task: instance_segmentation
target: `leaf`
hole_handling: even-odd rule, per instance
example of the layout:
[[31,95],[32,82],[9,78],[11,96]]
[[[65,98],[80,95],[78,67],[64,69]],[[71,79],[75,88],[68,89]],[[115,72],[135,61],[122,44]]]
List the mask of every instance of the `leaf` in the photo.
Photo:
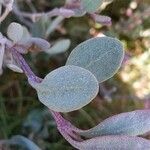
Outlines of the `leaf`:
[[13,144],[21,146],[27,150],[41,150],[38,146],[28,139],[22,136],[18,135],[17,136],[13,136],[11,140],[10,139],[10,144]]
[[76,131],[81,135],[89,138],[94,137],[105,135],[126,135],[135,136],[144,134],[150,131],[150,110],[138,110],[136,111],[129,112],[125,113],[122,113],[118,115],[116,115],[105,120],[101,123],[95,127],[88,130],[82,131]]
[[55,43],[51,48],[46,51],[45,52],[51,55],[53,55],[57,54],[62,53],[68,50],[70,46],[71,42],[69,39],[62,39],[64,40],[60,40]]
[[105,25],[111,25],[112,21],[111,23],[111,18],[107,16],[100,15],[96,14],[91,14],[91,16],[95,21],[95,22]]
[[[150,141],[142,138],[140,137],[129,136],[123,135],[114,135],[102,136],[85,140],[81,139],[82,140],[76,140],[74,137],[76,137],[77,133],[72,132],[72,134],[70,134],[68,127],[61,129],[59,125],[58,128],[59,131],[66,140],[74,147],[80,150],[149,150],[150,148]],[[73,136],[72,135],[73,133]]]
[[47,41],[43,39],[34,37],[30,37],[32,38],[28,38],[23,40],[18,43],[20,45],[21,45],[25,47],[31,51],[35,52],[38,51],[36,52],[41,51],[45,51],[49,49],[50,47],[50,43]]
[[69,1],[71,0],[66,0],[65,8],[69,9],[73,11],[74,11],[74,17],[80,17],[86,14],[86,12],[82,7],[80,3],[80,0],[73,0]]
[[43,79],[42,83],[36,84],[32,84],[33,87],[37,90],[38,96],[40,101],[50,109],[55,111],[58,112],[68,112],[80,109],[81,108],[86,105],[95,98],[98,92],[99,88],[98,82],[94,75],[86,69],[75,66],[64,66],[55,70],[50,73]]
[[93,13],[97,11],[103,2],[103,0],[81,0],[81,3],[85,11],[90,12],[88,13]]
[[31,36],[28,30],[24,25],[23,28],[23,35],[21,40],[23,40],[25,37],[26,39],[31,37]]
[[97,37],[86,41],[80,44],[73,50],[68,58],[66,65],[73,65],[77,66],[82,67],[90,71],[96,76],[98,81],[101,82],[102,82],[108,79],[114,75],[117,72],[121,65],[123,59],[124,53],[123,47],[120,41],[114,38],[106,37]]
[[56,17],[50,24],[48,28],[47,26],[46,34],[46,38],[47,37],[55,30],[57,29],[55,28],[58,28],[61,23],[64,19],[64,17],[60,16]]
[[31,29],[32,27],[32,34],[34,37],[38,37],[43,38],[45,37],[46,31],[48,27],[51,22],[49,17],[47,16],[49,15],[44,14],[46,15],[41,16],[41,18],[37,21],[33,23]]
[[8,26],[7,33],[7,35],[12,41],[16,43],[17,41],[18,43],[19,39],[20,41],[23,35],[23,27],[19,24],[14,22],[12,23]]
[[76,144],[73,143],[75,147],[81,150],[149,150],[150,148],[150,141],[139,137],[121,136],[121,135],[119,136],[104,136],[91,139],[83,141],[84,142],[78,142],[80,143]]
[[23,123],[23,128],[25,132],[23,132],[28,134],[30,133],[38,135],[40,134],[40,136],[43,129],[44,131],[44,128],[51,126],[55,126],[55,123],[50,114],[49,110],[47,110],[47,109],[43,111],[44,110],[36,109],[35,109],[31,111],[27,116]]
[[23,73],[23,69],[22,71],[21,67],[16,61],[13,57],[12,53],[10,53],[10,51],[5,50],[4,60],[4,64],[10,69],[15,72],[22,73]]

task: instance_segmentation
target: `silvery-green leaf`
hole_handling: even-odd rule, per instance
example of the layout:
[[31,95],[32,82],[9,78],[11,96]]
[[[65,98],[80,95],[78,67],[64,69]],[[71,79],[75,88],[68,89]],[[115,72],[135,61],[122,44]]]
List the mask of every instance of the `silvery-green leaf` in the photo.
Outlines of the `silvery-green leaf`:
[[77,66],[82,67],[90,71],[95,75],[99,82],[102,82],[108,79],[114,75],[117,72],[121,65],[123,59],[124,53],[123,47],[121,42],[118,40],[114,38],[106,37],[97,37],[88,40],[80,44],[73,50],[68,58],[66,65],[73,65]]
[[136,111],[129,112],[125,113],[122,113],[118,115],[116,115],[105,120],[95,127],[88,130],[79,131],[79,134],[83,136],[88,137],[88,138],[101,136],[106,135],[126,135],[135,136],[144,134],[150,131],[150,110],[138,110]]
[[51,48],[46,51],[46,53],[50,54],[51,55],[62,53],[68,50],[70,46],[71,42],[69,39],[62,39],[64,40],[60,40],[55,43]]
[[121,136],[114,135],[116,136],[103,136],[86,140],[85,141],[76,143],[72,142],[72,146],[73,145],[80,150],[149,150],[150,148],[150,141],[143,138],[137,137],[127,136],[119,135]]
[[81,3],[85,11],[89,12],[90,13],[96,12],[99,8],[103,2],[103,0],[81,0]]
[[26,39],[31,37],[31,36],[28,30],[24,25],[23,28],[23,34],[22,39],[25,38]]
[[44,15],[37,21],[32,24],[32,34],[34,37],[38,37],[42,38],[45,37],[46,31],[48,27],[51,22],[49,17],[47,16],[49,15],[44,14],[46,15]]
[[19,24],[14,22],[12,23],[8,26],[7,32],[7,36],[14,42],[16,42],[20,41],[23,35],[23,27]]
[[40,101],[50,109],[55,111],[58,112],[68,112],[80,109],[81,108],[91,102],[96,96],[98,92],[99,87],[98,82],[94,75],[92,73],[85,69],[80,67],[74,66],[63,66],[51,72],[45,77],[41,83],[37,84],[32,84],[33,87],[37,90],[38,96]]
[[111,25],[112,21],[111,23],[111,18],[107,16],[100,15],[96,14],[91,14],[91,16],[95,21],[95,22],[105,25]]
[[11,141],[8,143],[18,145],[25,149],[26,150],[41,150],[39,147],[30,140],[25,137],[24,137],[20,135],[15,135],[17,136],[14,136],[10,139],[12,140],[8,140]]
[[73,16],[77,17],[80,17],[85,15],[86,13],[86,11],[80,8],[78,9],[71,9],[74,11],[75,15]]
[[45,51],[49,49],[50,47],[50,43],[49,42],[45,40],[40,38],[31,37],[26,39],[25,39],[19,42],[18,44],[19,44],[27,48],[27,49],[31,49],[31,51]]
[[60,16],[56,17],[52,22],[51,24],[50,22],[50,24],[46,31],[46,36],[48,37],[60,24],[64,19],[64,17]]
[[65,8],[66,8],[70,9],[74,11],[74,15],[75,17],[79,17],[85,15],[86,13],[86,12],[82,7],[80,3],[80,0],[70,0],[72,1],[68,0],[70,1],[66,1]]
[[18,66],[14,64],[7,64],[7,67],[13,71],[15,72],[22,73],[23,73],[23,70]]
[[10,69],[15,72],[22,73],[23,73],[23,71],[19,65],[20,64],[17,64],[12,55],[9,51],[5,51],[4,60],[4,64]]

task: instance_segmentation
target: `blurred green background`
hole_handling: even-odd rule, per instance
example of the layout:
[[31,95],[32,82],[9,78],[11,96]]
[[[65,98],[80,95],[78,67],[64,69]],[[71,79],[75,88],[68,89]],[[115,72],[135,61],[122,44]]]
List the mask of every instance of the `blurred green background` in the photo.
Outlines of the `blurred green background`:
[[[83,17],[65,19],[54,32],[51,33],[47,38],[50,43],[58,39],[65,38],[69,38],[71,41],[71,45],[68,51],[58,55],[50,56],[44,53],[34,54],[29,54],[25,57],[27,61],[38,76],[43,77],[52,70],[65,64],[66,59],[73,48],[83,41],[97,35],[104,34],[108,36],[116,37],[122,41],[124,45],[126,53],[124,61],[120,70],[114,77],[105,82],[100,85],[100,91],[98,96],[89,105],[78,111],[70,113],[64,114],[64,116],[78,127],[83,129],[87,129],[95,125],[104,119],[112,115],[143,108],[147,109],[150,108],[150,0],[114,0],[114,2],[106,6],[106,8],[102,10],[101,14],[110,16],[112,19],[112,26],[103,26],[94,22],[87,15]],[[25,76],[21,74],[14,73],[8,69],[5,69],[3,74],[0,78],[0,139],[6,139],[18,134],[23,135],[32,140],[44,150],[74,150],[57,131],[55,123],[46,107],[38,101],[38,100],[35,90],[30,87]],[[64,4],[64,0],[40,0],[36,1],[34,0],[30,1],[18,0],[18,4],[21,9],[28,11],[35,8],[39,11],[47,11],[53,8],[61,6]],[[34,36],[45,38],[45,26],[49,26],[52,20],[44,19],[32,24],[30,31]],[[1,32],[6,33],[6,28],[10,22],[15,21],[24,24],[17,16],[11,13],[7,19],[1,24]]]

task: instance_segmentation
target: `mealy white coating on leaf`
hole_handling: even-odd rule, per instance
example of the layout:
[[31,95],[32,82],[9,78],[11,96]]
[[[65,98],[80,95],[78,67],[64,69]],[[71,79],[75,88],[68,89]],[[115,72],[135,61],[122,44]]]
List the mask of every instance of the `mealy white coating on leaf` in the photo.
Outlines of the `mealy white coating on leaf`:
[[103,2],[103,0],[81,0],[81,3],[83,7],[86,12],[93,13],[97,11]]
[[23,27],[19,24],[14,22],[12,23],[8,26],[7,33],[7,35],[12,41],[16,43],[16,42],[20,41],[23,35]]
[[98,125],[93,128],[92,128],[88,130],[77,132],[81,135],[89,138],[94,137],[96,137],[106,135],[126,135],[135,136],[144,134],[150,131],[150,110],[138,110],[134,111],[125,113],[122,113],[118,115],[116,115],[105,120]]
[[66,65],[73,65],[77,66],[82,67],[92,72],[96,77],[99,82],[102,82],[108,79],[114,75],[118,70],[120,67],[124,56],[124,52],[122,44],[120,41],[114,38],[106,37],[97,37],[88,40],[78,45],[71,53],[67,60]]
[[70,46],[71,42],[70,39],[63,39],[58,41],[51,47],[51,48],[46,51],[45,52],[51,55],[62,53],[68,50]]
[[83,141],[84,142],[77,142],[79,143],[72,142],[72,145],[81,150],[149,150],[150,148],[150,141],[143,138],[137,137],[118,135],[113,135],[115,136],[102,136]]
[[68,112],[80,109],[81,108],[89,103],[95,98],[97,94],[99,89],[99,85],[97,80],[93,74],[87,70],[83,68],[75,66],[63,66],[51,72],[43,79],[42,83],[38,84],[32,84],[33,87],[37,90],[38,96],[40,101],[50,109],[55,111],[58,112]]

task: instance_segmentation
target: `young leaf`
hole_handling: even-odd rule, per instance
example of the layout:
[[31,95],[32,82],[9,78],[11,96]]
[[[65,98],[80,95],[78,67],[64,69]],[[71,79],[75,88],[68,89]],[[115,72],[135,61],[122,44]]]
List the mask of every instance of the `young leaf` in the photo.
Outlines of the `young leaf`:
[[91,16],[95,21],[95,22],[105,25],[111,25],[112,21],[111,23],[111,18],[107,16],[100,15],[96,14],[91,14]]
[[95,98],[98,92],[99,88],[98,82],[94,75],[86,69],[75,66],[63,66],[53,71],[46,76],[40,84],[32,84],[33,87],[37,90],[38,96],[40,101],[50,109],[59,112],[68,112],[76,110],[81,108],[86,105],[92,100]]
[[27,150],[41,150],[38,146],[28,139],[22,136],[18,135],[17,136],[13,136],[11,140],[9,140],[11,145],[12,144],[18,145],[22,147]]
[[93,13],[97,11],[103,2],[103,0],[81,0],[81,3],[83,7],[86,12]]
[[21,41],[21,39],[23,35],[23,27],[19,24],[14,22],[12,23],[8,26],[7,33],[8,37],[14,42],[18,42],[20,39]]
[[80,3],[80,0],[66,0],[65,8],[66,8],[70,9],[74,11],[74,16],[76,17],[80,17],[86,14],[86,12],[82,7]]
[[76,131],[81,135],[89,138],[94,137],[105,135],[126,135],[135,136],[144,134],[150,131],[150,110],[138,110],[136,111],[129,112],[125,113],[122,113],[118,115],[116,115],[105,120],[101,123],[95,127],[89,130],[81,131]]
[[10,69],[15,72],[22,73],[23,73],[23,71],[18,63],[16,63],[15,59],[13,57],[12,53],[10,53],[10,52],[5,50],[4,60],[4,64]]
[[139,137],[125,136],[119,135],[121,136],[104,136],[91,139],[80,142],[76,144],[73,143],[76,147],[77,148],[81,150],[149,150],[150,148],[150,141]]
[[36,52],[41,51],[45,51],[49,49],[50,47],[50,43],[47,41],[43,39],[34,37],[32,37],[25,39],[21,40],[18,44],[23,45],[25,47],[27,48],[25,49],[30,49],[32,51],[38,51]]
[[61,40],[56,42],[51,48],[46,51],[45,52],[51,55],[53,55],[57,54],[62,53],[68,50],[70,46],[71,42],[69,39],[63,39]]
[[108,79],[114,75],[118,70],[121,65],[123,59],[124,53],[123,47],[120,41],[114,38],[106,37],[97,37],[86,41],[78,45],[71,53],[67,61],[66,65],[73,65],[82,67],[92,72],[97,78],[99,82],[102,82]]

